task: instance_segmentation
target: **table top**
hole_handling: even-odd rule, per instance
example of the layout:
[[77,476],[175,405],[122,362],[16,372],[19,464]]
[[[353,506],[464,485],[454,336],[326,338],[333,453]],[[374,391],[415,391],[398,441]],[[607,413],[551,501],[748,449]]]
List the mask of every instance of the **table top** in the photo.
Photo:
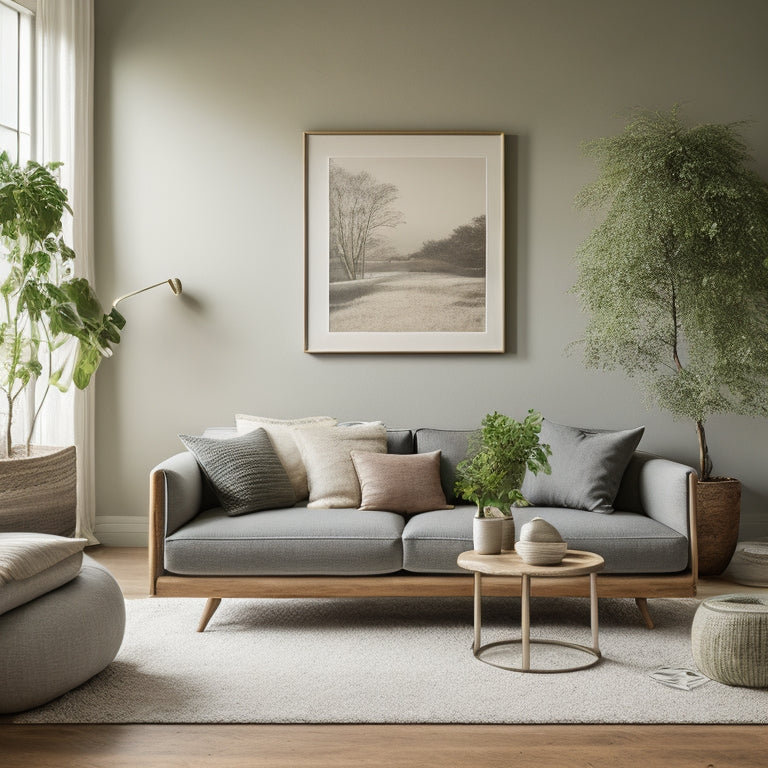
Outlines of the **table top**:
[[457,564],[464,569],[487,575],[507,576],[562,577],[585,575],[601,570],[604,565],[604,559],[599,555],[589,552],[568,549],[561,563],[554,565],[534,565],[526,564],[516,552],[507,552],[496,555],[482,555],[472,550],[459,554]]

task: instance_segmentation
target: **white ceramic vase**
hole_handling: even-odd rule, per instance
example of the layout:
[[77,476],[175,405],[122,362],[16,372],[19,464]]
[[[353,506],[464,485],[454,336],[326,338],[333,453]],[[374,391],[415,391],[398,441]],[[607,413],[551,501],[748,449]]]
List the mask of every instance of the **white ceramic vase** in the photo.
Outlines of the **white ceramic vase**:
[[475,517],[473,520],[473,540],[474,550],[479,554],[489,555],[496,554],[500,554],[502,549],[502,539],[504,524],[504,518]]

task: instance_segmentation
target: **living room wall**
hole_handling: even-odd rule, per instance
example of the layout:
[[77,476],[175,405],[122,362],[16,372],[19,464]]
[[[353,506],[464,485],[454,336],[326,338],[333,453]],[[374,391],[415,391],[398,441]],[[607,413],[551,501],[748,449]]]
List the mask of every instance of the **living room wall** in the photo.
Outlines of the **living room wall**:
[[[752,121],[743,128],[763,176],[768,176],[768,103],[766,97],[768,3],[756,0],[367,0],[96,0],[96,265],[99,294],[105,299],[177,275],[185,287],[181,299],[160,288],[120,304],[128,322],[121,345],[97,375],[97,534],[104,543],[138,545],[146,542],[148,473],[157,462],[181,449],[177,433],[196,433],[210,425],[231,425],[236,411],[283,418],[327,414],[343,419],[383,419],[388,425],[474,427],[490,409],[521,417],[532,406],[560,423],[606,428],[647,426],[641,447],[695,465],[697,450],[694,427],[644,404],[640,390],[620,373],[589,371],[566,347],[579,337],[585,320],[569,288],[575,280],[574,253],[595,222],[573,208],[575,194],[596,172],[580,150],[582,141],[620,131],[628,110],[637,106],[666,109],[679,102],[691,121]],[[506,133],[506,189],[507,353],[499,355],[311,355],[303,352],[302,130],[492,130]],[[765,471],[768,420],[718,415],[708,423],[715,473],[740,477],[743,483],[742,538],[768,535],[768,475]]]

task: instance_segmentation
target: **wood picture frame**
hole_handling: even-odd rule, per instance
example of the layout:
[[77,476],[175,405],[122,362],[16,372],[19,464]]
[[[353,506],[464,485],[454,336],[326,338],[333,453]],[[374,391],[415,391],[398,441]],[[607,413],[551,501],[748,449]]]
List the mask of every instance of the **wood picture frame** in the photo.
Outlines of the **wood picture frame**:
[[504,133],[497,132],[341,132],[310,131],[304,133],[305,320],[304,351],[311,353],[499,353],[504,351],[505,304],[504,285]]

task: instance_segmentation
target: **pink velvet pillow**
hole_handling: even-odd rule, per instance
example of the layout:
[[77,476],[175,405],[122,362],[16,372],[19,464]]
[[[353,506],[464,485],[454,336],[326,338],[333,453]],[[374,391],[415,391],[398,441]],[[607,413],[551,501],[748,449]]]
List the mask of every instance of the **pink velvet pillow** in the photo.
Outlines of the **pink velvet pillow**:
[[360,486],[362,500],[359,508],[363,510],[377,510],[411,514],[433,510],[452,509],[452,505],[447,504],[440,480],[440,450],[429,453],[401,455],[365,452],[352,450],[351,455]]

